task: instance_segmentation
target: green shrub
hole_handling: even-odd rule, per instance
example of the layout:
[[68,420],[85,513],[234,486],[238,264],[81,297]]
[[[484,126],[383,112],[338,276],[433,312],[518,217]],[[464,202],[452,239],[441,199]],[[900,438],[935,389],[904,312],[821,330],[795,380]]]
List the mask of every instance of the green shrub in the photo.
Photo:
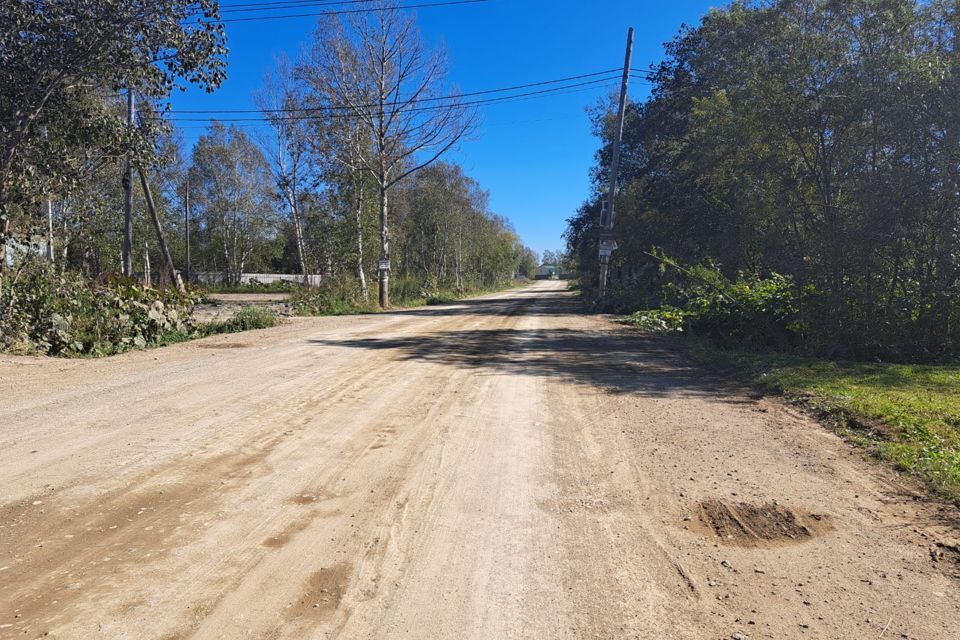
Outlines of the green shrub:
[[231,333],[258,329],[271,328],[277,324],[278,318],[274,313],[261,307],[252,306],[239,309],[230,319],[213,321],[203,325],[198,332],[203,336],[224,333]]
[[624,322],[642,331],[653,333],[682,333],[686,314],[684,310],[669,306],[665,306],[658,309],[649,309],[636,311],[627,318]]
[[791,278],[774,273],[765,278],[741,274],[736,281],[730,282],[715,267],[699,266],[682,270],[679,276],[665,284],[663,290],[663,302],[659,308],[640,310],[629,316],[626,322],[642,330],[663,333],[685,333],[704,336],[717,343],[726,346],[757,346],[789,349],[799,344],[806,328],[800,313],[799,297]]
[[295,291],[291,299],[291,304],[298,315],[308,316],[329,315],[336,315],[361,312],[374,309],[369,300],[364,300],[357,280],[349,277],[325,278],[320,287],[312,288],[301,288]]
[[75,272],[60,272],[41,260],[30,260],[0,278],[0,349],[11,352],[57,355],[102,355],[164,342],[167,336],[192,332],[191,315],[196,299],[189,295],[181,295],[173,290],[159,290],[146,287],[131,279],[112,278],[101,285]]
[[255,279],[252,279],[247,282],[240,284],[221,284],[217,283],[204,285],[201,288],[209,293],[277,293],[292,292],[304,287],[303,283],[284,280],[279,280],[266,283],[261,282]]

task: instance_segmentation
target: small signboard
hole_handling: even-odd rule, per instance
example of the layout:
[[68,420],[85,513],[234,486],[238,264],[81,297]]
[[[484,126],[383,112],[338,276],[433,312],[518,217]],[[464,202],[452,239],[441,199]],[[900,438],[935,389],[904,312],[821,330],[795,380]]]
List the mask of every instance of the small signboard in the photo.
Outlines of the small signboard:
[[378,268],[381,270],[389,271],[390,269],[390,260],[381,260],[380,259]]
[[614,240],[605,238],[600,240],[600,248],[599,252],[600,256],[610,256],[615,249],[617,248],[617,244]]

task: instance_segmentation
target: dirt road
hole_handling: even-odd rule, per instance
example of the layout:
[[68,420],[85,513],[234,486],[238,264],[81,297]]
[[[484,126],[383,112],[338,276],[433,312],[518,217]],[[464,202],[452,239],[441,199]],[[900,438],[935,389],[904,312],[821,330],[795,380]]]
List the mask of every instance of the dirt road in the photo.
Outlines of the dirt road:
[[293,320],[281,327],[97,360],[0,359],[0,638],[406,638],[410,639],[519,638],[957,638],[960,602],[956,512],[913,500],[894,478],[814,422],[772,400],[758,399],[688,365],[659,342],[619,328],[607,319],[577,313],[576,300],[557,283],[544,284],[458,304],[370,316]]

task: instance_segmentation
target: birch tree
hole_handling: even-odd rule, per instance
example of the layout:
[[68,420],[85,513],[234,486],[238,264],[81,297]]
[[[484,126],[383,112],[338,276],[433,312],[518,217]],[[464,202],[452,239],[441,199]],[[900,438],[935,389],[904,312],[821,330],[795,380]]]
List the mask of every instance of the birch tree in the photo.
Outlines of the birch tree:
[[211,262],[220,266],[230,284],[237,284],[252,255],[276,236],[275,214],[271,194],[271,175],[266,160],[258,147],[239,129],[214,123],[210,133],[201,137],[193,151],[193,163],[190,175],[194,210],[198,213],[202,234],[207,240]]
[[300,272],[305,277],[308,273],[303,227],[304,190],[310,177],[310,125],[301,110],[304,106],[305,98],[302,84],[295,81],[293,64],[286,55],[281,54],[276,60],[275,70],[266,75],[263,87],[255,94],[255,100],[270,128],[270,132],[262,136],[261,145],[271,160],[273,175],[279,195],[288,211],[293,227]]
[[[474,114],[454,92],[445,88],[446,56],[441,49],[430,50],[423,44],[413,16],[404,12],[391,0],[378,0],[374,10],[356,14],[327,16],[321,22],[315,35],[313,48],[305,65],[305,74],[328,117],[350,119],[370,142],[355,161],[374,178],[379,203],[380,261],[378,272],[379,302],[382,308],[389,306],[390,242],[390,216],[389,195],[393,187],[407,176],[434,162],[466,136],[474,128]],[[350,155],[343,154],[342,161],[350,162]]]

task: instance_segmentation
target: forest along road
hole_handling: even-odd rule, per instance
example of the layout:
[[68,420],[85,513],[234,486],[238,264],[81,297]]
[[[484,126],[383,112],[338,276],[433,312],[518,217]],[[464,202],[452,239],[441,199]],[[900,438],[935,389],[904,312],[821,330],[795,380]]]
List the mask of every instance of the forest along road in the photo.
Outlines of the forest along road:
[[817,424],[775,400],[760,399],[686,363],[663,343],[620,327],[607,318],[582,314],[561,282],[539,282],[529,287],[456,304],[357,317],[297,319],[270,330],[228,335],[94,361],[0,357],[0,638],[404,638],[408,639],[517,638],[956,638],[960,601],[957,512],[916,500],[886,472]]

